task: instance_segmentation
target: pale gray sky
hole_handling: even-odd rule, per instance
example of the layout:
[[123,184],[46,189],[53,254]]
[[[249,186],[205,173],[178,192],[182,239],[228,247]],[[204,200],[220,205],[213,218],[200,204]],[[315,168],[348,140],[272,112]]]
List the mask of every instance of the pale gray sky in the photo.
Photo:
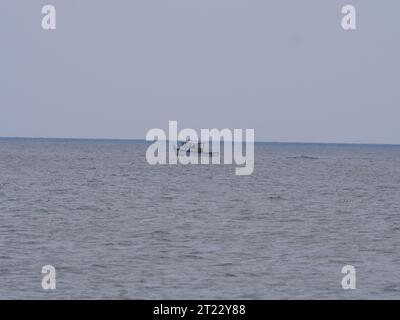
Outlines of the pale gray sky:
[[[400,18],[400,1],[396,0],[270,0],[21,0],[0,0],[0,136],[118,138],[144,138],[149,128],[168,128],[168,120],[178,120],[179,127],[206,128],[255,128],[256,140],[280,141],[400,143]],[[346,32],[341,27],[341,7],[347,3],[357,7],[357,31]],[[41,7],[51,3],[57,8],[57,31],[44,31],[41,27]]]

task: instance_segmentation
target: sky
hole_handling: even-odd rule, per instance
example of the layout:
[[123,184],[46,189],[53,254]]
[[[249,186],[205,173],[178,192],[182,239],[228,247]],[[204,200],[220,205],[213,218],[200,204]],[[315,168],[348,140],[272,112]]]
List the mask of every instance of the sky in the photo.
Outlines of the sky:
[[[231,128],[254,129],[256,141],[301,142],[385,143],[400,144],[400,1],[394,0],[118,0],[0,0],[0,137],[104,138],[143,139],[151,128],[168,129],[168,120],[177,120],[179,128]],[[348,3],[357,8],[357,31],[344,31],[341,26],[341,7]],[[41,26],[42,5],[53,4],[57,11],[57,30],[44,31]]]

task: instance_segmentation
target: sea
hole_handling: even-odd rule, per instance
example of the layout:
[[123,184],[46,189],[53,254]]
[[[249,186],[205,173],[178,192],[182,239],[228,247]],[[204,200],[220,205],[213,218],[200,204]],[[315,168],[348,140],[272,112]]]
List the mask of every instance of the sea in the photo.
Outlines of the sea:
[[[28,139],[4,138],[0,140],[0,299],[400,299],[400,146],[380,145],[275,143],[255,143],[255,171],[249,176],[235,176],[235,165],[149,165],[146,160],[147,141],[120,140]],[[47,291],[42,285],[45,275],[42,269],[46,265],[54,266],[56,289]],[[354,289],[345,289],[346,276],[344,266],[354,266]]]

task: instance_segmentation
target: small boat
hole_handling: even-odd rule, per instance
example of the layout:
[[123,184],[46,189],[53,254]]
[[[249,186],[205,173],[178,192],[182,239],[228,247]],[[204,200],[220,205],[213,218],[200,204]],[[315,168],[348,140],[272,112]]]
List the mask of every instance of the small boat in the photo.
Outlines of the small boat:
[[212,157],[213,156],[217,155],[219,153],[214,152],[206,151],[204,147],[204,143],[187,139],[185,142],[180,141],[176,149],[176,151],[178,156],[182,156],[186,155],[187,156],[196,155],[198,156],[203,155]]

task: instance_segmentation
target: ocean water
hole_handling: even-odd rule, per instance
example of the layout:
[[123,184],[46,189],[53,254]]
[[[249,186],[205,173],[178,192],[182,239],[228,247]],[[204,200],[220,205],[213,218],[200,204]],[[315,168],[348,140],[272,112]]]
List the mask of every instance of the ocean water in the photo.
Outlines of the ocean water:
[[[146,143],[138,141],[107,141],[20,139],[0,139],[0,298],[67,299],[151,299],[400,299],[400,146],[297,144],[255,144],[255,172],[250,176],[235,176],[233,165],[177,165],[149,166],[145,159]],[[49,263],[56,268],[57,290],[43,291],[41,268]],[[343,290],[341,268],[348,263],[356,268],[356,290]]]

